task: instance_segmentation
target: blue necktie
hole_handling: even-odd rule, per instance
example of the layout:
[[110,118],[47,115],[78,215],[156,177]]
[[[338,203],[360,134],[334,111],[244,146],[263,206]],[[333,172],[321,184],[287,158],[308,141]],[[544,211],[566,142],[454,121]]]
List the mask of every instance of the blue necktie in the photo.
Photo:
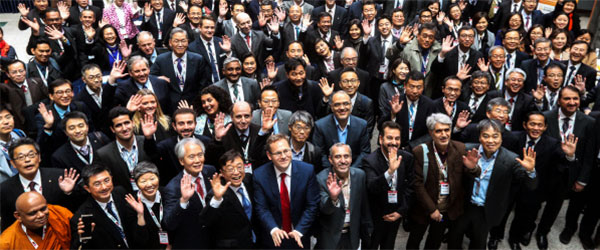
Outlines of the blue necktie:
[[183,71],[182,59],[181,58],[177,58],[177,69],[179,74],[178,79],[180,88],[183,89],[184,84]]
[[242,204],[245,212],[249,220],[251,220],[252,214],[252,207],[249,200],[248,200],[244,194],[244,190],[243,187],[240,187],[237,191],[242,197]]
[[511,54],[507,54],[506,68],[509,69],[511,68]]
[[[106,210],[114,219],[118,221],[118,218],[116,214],[112,209],[112,205],[113,201],[110,201],[107,203]],[[122,239],[125,239],[125,235],[121,227],[117,225],[117,228]]]
[[207,44],[207,48],[211,65],[212,71],[213,83],[219,81],[219,77],[218,73],[217,68],[213,54],[211,43],[212,42],[208,42]]
[[298,40],[299,38],[300,30],[299,26],[296,26],[295,29],[296,35],[295,40]]

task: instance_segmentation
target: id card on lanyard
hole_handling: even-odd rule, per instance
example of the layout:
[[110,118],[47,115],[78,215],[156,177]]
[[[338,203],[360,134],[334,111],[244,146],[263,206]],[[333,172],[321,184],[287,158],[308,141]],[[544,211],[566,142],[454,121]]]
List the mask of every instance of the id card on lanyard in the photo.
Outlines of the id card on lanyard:
[[[25,226],[26,225],[21,224],[21,227],[29,241],[34,248],[34,249],[38,249],[39,247],[39,246],[29,235]],[[43,241],[45,237],[45,233],[47,232],[47,225],[45,225],[43,226],[42,237],[41,236],[42,240]]]
[[440,186],[440,195],[444,196],[449,195],[450,192],[448,179],[447,164],[447,160],[444,164],[440,158],[434,143],[433,145],[434,151],[434,155],[436,160],[436,164],[437,164],[440,171],[442,172],[443,176],[443,180],[439,180]]
[[395,180],[396,173],[395,172],[391,179],[388,183],[390,190],[389,189],[387,194],[388,198],[388,203],[394,204],[398,203],[398,193],[396,189],[396,186],[397,180]]
[[[50,65],[46,66],[44,73],[42,73],[41,69],[36,65],[37,70],[40,76],[40,77],[46,86],[49,84],[47,82],[49,71],[48,67],[50,67]],[[24,82],[23,84],[25,84]]]
[[[145,203],[144,204],[148,210],[151,217],[157,227],[158,227],[159,231],[158,230],[159,240],[160,244],[168,245],[169,244],[168,237],[168,233],[162,229],[162,227],[160,221],[162,220],[163,216],[163,205],[161,201],[159,199],[159,217],[157,218],[152,208]],[[138,197],[141,197],[141,192],[138,192]]]
[[106,216],[119,228],[123,240],[128,247],[129,247],[127,241],[124,231],[124,230],[119,220],[113,216],[108,212],[107,212],[104,208]]
[[249,161],[248,156],[249,158],[249,151],[250,139],[249,137],[245,147],[243,148],[244,164],[244,169],[245,173],[249,173],[252,174],[252,165]]

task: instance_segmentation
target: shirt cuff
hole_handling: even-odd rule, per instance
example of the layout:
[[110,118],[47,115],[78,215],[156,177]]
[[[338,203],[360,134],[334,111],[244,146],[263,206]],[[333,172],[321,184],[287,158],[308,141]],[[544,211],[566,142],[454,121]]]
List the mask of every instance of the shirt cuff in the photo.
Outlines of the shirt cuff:
[[223,202],[223,198],[220,199],[222,200],[217,200],[213,197],[212,197],[209,204],[210,204],[211,207],[215,208],[219,208],[222,202]]
[[385,179],[389,182],[391,179],[392,181],[393,175],[390,175],[388,171],[386,170],[384,174]]
[[271,228],[270,235],[272,235],[274,231],[280,229],[276,227],[275,226],[272,230]]
[[527,171],[527,174],[531,179],[536,178],[536,173],[535,169],[531,171]]
[[582,183],[584,182],[577,181],[577,183],[583,186],[586,186],[588,184],[586,183]]
[[293,230],[293,232],[295,232],[301,236],[299,237],[303,237],[303,234],[296,230]]
[[576,161],[574,160],[576,159],[575,155],[571,156],[566,156],[566,159],[570,162]]
[[180,207],[183,209],[187,209],[187,208],[189,204],[189,200],[188,202],[182,203],[180,201]]
[[438,56],[438,61],[439,63],[443,63],[445,58],[443,56],[439,55]]

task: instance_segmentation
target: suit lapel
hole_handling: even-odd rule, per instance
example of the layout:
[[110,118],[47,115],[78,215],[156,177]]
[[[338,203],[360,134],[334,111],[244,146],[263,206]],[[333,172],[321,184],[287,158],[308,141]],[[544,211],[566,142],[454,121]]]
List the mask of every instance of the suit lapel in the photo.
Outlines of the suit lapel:
[[188,53],[186,55],[187,64],[186,67],[186,77],[184,86],[184,90],[186,90],[192,86],[190,86],[188,85],[195,84],[195,82],[191,82],[196,79],[192,79],[193,73],[194,75],[197,69],[196,61],[192,60],[192,58],[188,51]]
[[493,193],[492,191],[498,184],[495,183],[496,179],[500,178],[499,177],[495,177],[504,174],[500,172],[503,172],[507,170],[505,170],[504,157],[504,149],[501,147],[499,151],[495,160],[490,178],[489,182],[488,183],[488,188],[486,194],[486,200],[489,195]]
[[579,111],[577,111],[576,114],[575,122],[573,130],[573,134],[578,135],[583,135],[583,131],[584,127],[583,128],[584,116],[585,114]]
[[[99,225],[96,226],[102,226],[100,225],[104,224],[103,228],[110,232],[110,236],[114,238],[116,240],[120,242],[124,240],[122,239],[121,239],[118,227],[113,221],[109,219],[105,212],[104,208],[100,207],[100,206],[94,199],[90,197],[89,200],[91,208],[92,209],[96,211],[97,217],[96,215],[94,219]],[[119,216],[123,217],[122,216],[120,210],[122,209],[119,209]]]
[[560,139],[559,123],[558,118],[558,109],[552,110],[548,117],[548,128],[547,132],[549,135],[558,139]]

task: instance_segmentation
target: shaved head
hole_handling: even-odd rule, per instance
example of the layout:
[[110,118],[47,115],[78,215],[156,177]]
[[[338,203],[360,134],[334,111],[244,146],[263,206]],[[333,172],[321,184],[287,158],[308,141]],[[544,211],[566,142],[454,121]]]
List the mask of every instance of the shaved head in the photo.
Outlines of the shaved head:
[[17,198],[16,203],[16,210],[14,213],[15,218],[28,228],[32,230],[41,228],[47,223],[48,219],[48,208],[46,199],[39,193],[35,191],[31,191],[22,194]]

